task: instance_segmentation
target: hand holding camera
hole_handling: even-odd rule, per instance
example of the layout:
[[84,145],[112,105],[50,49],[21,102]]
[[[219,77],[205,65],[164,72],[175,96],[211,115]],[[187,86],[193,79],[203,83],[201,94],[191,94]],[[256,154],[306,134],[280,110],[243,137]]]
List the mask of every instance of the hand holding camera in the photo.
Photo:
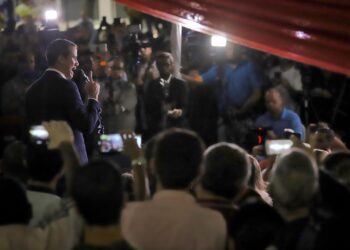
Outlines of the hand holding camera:
[[74,136],[72,130],[66,121],[45,121],[40,125],[36,125],[31,127],[29,131],[31,141],[36,145],[41,146],[46,146],[50,149],[58,149],[62,143],[67,143],[74,144]]

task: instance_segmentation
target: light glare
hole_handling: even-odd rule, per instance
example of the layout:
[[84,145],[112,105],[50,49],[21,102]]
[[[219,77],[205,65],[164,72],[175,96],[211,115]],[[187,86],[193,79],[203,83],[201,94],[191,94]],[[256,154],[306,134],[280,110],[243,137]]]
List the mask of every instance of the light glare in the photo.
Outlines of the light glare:
[[45,11],[45,19],[48,20],[56,20],[58,16],[57,11],[55,10],[49,10]]
[[227,39],[226,38],[222,36],[215,35],[211,37],[211,46],[216,47],[226,47],[227,41]]

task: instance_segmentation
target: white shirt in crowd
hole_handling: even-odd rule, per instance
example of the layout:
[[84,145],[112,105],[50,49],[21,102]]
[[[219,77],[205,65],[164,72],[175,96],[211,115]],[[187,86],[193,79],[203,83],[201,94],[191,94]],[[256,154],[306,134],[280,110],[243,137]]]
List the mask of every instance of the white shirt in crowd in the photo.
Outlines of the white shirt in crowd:
[[152,200],[143,202],[132,202],[127,205],[122,214],[122,231],[125,238],[131,245],[137,249],[150,249],[155,250],[159,249],[204,250],[219,250],[225,248],[226,240],[226,224],[224,219],[220,213],[206,208],[200,207],[196,202],[193,196],[183,191],[167,190],[156,192]]

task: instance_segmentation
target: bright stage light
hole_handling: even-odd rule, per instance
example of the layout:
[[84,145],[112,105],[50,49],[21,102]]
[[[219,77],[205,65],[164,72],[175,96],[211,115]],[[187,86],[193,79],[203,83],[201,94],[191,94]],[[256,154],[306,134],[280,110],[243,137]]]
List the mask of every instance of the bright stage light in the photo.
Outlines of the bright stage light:
[[58,18],[58,14],[56,10],[48,10],[46,11],[45,12],[45,18],[47,21],[52,20],[56,20]]
[[216,35],[213,35],[211,38],[211,46],[216,47],[226,47],[227,41],[227,39],[225,37]]

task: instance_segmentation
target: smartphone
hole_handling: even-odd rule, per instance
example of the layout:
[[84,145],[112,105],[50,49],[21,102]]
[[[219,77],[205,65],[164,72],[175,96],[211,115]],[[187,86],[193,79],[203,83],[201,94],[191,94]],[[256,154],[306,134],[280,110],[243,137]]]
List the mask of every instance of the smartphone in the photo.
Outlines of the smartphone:
[[[121,152],[123,149],[123,140],[120,133],[119,135],[118,133],[116,134],[104,134],[100,135],[100,137],[98,143],[100,153],[104,153]],[[136,135],[136,141],[139,147],[141,148],[142,146],[142,139],[141,135]]]
[[30,140],[34,143],[38,145],[41,145],[46,144],[47,141],[49,136],[48,132],[45,128],[44,126],[40,125],[34,125],[36,126],[31,126],[29,132],[30,136]]
[[283,153],[287,151],[293,146],[293,142],[291,140],[287,139],[280,139],[276,140],[266,140],[265,145],[266,156],[267,155],[277,155]]

